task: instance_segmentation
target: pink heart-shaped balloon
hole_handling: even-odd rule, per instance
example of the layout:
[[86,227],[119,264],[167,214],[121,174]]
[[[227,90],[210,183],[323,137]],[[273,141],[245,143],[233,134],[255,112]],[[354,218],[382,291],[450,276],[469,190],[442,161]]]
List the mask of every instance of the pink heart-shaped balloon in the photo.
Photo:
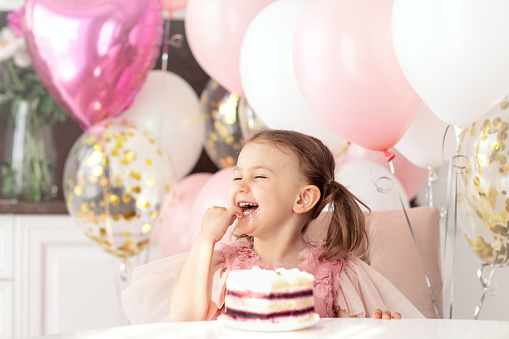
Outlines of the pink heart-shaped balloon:
[[34,67],[47,89],[59,105],[85,130],[92,125],[107,118],[116,116],[128,108],[152,68],[159,53],[163,29],[162,7],[159,0],[26,0],[23,21],[25,36]]

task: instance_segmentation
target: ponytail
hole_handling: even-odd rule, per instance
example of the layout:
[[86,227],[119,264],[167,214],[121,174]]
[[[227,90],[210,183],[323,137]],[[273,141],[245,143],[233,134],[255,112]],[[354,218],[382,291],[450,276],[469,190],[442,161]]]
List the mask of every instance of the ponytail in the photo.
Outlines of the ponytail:
[[342,258],[359,248],[363,241],[367,236],[365,225],[365,216],[359,205],[359,203],[365,207],[370,211],[369,207],[367,206],[341,184],[333,180],[326,183],[323,189],[323,198],[318,205],[312,218],[314,219],[329,205],[329,215],[330,220],[325,241],[325,249],[319,259],[337,260]]

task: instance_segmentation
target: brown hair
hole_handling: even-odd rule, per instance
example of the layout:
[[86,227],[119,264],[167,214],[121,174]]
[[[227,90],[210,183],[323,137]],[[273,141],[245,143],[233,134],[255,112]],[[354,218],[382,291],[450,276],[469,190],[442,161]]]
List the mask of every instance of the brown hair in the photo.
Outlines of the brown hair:
[[[358,203],[370,210],[366,205],[341,184],[335,181],[335,160],[333,154],[319,139],[299,132],[284,130],[264,130],[256,134],[250,139],[246,141],[244,145],[251,143],[270,143],[284,152],[290,150],[298,159],[301,178],[320,189],[321,196],[318,202],[310,212],[310,219],[301,231],[304,235],[311,221],[317,218],[324,209],[329,205],[330,221],[325,242],[325,249],[319,259],[340,259],[357,249],[361,244],[366,234],[364,214]],[[245,234],[239,237],[247,237]]]

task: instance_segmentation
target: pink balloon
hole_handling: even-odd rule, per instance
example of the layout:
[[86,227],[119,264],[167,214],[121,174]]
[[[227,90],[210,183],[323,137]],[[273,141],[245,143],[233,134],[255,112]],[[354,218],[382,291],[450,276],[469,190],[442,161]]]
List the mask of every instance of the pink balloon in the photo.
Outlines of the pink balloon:
[[300,18],[296,28],[293,54],[295,70],[298,84],[307,102],[315,114],[339,135],[350,141],[372,150],[385,150],[395,145],[407,129],[416,113],[421,101],[406,79],[397,61],[391,36],[391,15],[393,0],[314,0],[309,3]]
[[190,223],[190,219],[192,206],[198,193],[204,184],[212,177],[212,173],[195,173],[185,177],[177,183],[173,204],[169,209],[161,211],[157,236],[158,244],[164,256],[169,256],[190,251],[192,244],[199,232],[200,228],[200,224],[197,225]]
[[106,118],[117,116],[129,106],[145,80],[147,74],[153,67],[159,51],[163,29],[162,9],[159,0],[27,0],[23,19],[27,44],[35,68],[43,83],[59,105],[84,129]]
[[[222,169],[215,173],[203,186],[199,192],[193,204],[190,218],[191,228],[201,227],[202,218],[209,207],[218,206],[229,208],[231,205],[229,201],[229,194],[233,181],[233,167]],[[224,242],[229,242],[230,235],[233,230],[233,225],[228,231],[221,241]]]
[[202,68],[214,79],[230,92],[242,95],[242,89],[239,65],[241,45],[244,35],[249,25],[254,18],[262,9],[276,0],[189,0],[186,10],[185,25],[187,39],[193,55]]
[[170,12],[179,10],[180,9],[185,8],[187,5],[187,0],[161,0],[161,4],[165,10],[170,11]]
[[[388,150],[395,155],[393,162],[394,172],[396,177],[403,187],[409,199],[413,199],[417,194],[424,183],[428,175],[428,170],[424,168],[416,166],[395,149],[392,148]],[[379,151],[374,151],[367,149],[355,144],[351,144],[349,147],[347,152],[338,159],[338,168],[350,162],[367,161],[375,163],[383,167],[388,170],[390,170],[390,166],[383,153]]]
[[188,0],[161,0],[161,4],[163,8],[171,12],[177,10],[185,8],[187,6]]

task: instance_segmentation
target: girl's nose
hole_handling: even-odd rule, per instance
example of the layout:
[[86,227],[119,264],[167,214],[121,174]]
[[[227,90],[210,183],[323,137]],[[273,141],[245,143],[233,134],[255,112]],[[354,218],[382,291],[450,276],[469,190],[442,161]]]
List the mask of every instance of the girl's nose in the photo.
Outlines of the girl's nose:
[[240,180],[235,181],[235,188],[237,192],[241,192],[244,193],[248,192],[249,188],[245,180],[242,179]]

